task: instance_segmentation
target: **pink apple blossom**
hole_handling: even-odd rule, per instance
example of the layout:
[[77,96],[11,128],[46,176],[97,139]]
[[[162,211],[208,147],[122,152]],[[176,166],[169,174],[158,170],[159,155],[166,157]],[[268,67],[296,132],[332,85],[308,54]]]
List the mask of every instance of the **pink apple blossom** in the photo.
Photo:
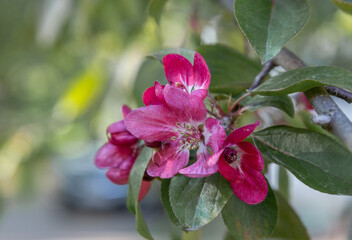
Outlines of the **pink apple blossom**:
[[193,66],[186,58],[180,55],[176,54],[170,54],[166,55],[163,59],[163,63],[166,76],[168,81],[171,86],[175,86],[180,88],[191,94],[196,95],[203,99],[207,96],[208,91],[207,90],[210,84],[211,75],[207,65],[204,59],[200,54],[196,52],[194,56],[194,62]]
[[268,192],[268,188],[267,183],[261,171],[264,169],[264,161],[261,154],[257,148],[252,144],[243,140],[251,134],[259,124],[259,120],[258,122],[244,126],[232,132],[225,140],[222,148],[208,159],[207,164],[210,168],[211,167],[217,164],[221,175],[228,180],[235,195],[240,199],[248,204],[257,204],[261,202],[265,199]]
[[194,171],[183,172],[183,174],[196,177],[197,174],[208,175],[214,173],[218,170],[217,166],[202,168],[201,165],[205,165],[206,160],[209,156],[209,152],[208,147],[216,149],[220,148],[218,138],[224,138],[225,132],[218,121],[210,118],[206,119],[207,114],[207,110],[202,99],[197,94],[190,94],[182,89],[174,86],[166,85],[162,91],[164,104],[151,105],[139,108],[127,115],[125,122],[127,129],[135,136],[147,142],[162,142],[161,146],[153,156],[147,168],[147,173],[151,176],[165,178],[171,178],[187,165],[189,158],[189,151],[198,149],[197,154],[197,161],[200,166],[194,166]]
[[[138,144],[139,139],[132,135],[126,128],[123,120],[117,122],[110,125],[107,130],[108,142],[103,145],[98,151],[95,157],[95,164],[98,168],[107,169],[106,175],[109,180],[114,183],[120,185],[127,184],[128,180],[129,174],[136,159],[141,149],[141,148]],[[142,181],[142,183],[139,197],[140,201],[147,193],[150,187],[151,183],[150,181]],[[125,117],[131,111],[129,107],[123,106],[122,110]]]

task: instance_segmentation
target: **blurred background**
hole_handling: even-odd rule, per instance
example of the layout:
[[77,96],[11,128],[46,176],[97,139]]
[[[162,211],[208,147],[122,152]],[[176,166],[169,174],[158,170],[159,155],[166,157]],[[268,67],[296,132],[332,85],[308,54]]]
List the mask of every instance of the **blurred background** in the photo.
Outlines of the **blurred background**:
[[[145,56],[164,49],[183,47],[196,50],[202,44],[223,43],[255,59],[255,54],[248,47],[241,32],[237,26],[231,9],[233,2],[225,0],[168,0],[161,13],[156,6],[151,9],[149,0],[0,0],[0,182],[1,190],[0,239],[53,240],[70,240],[141,239],[135,231],[134,216],[127,211],[125,205],[127,187],[114,185],[105,178],[105,172],[96,168],[93,163],[95,151],[106,141],[105,130],[109,124],[122,119],[121,106],[127,104],[133,108],[141,105],[142,92],[155,81],[164,79],[162,64]],[[352,16],[339,11],[329,0],[310,0],[312,10],[308,24],[287,46],[309,65],[335,65],[352,70]],[[291,203],[307,227],[312,239],[345,239],[352,238],[352,204],[351,197],[322,194],[305,186],[290,175],[291,185]],[[154,183],[153,190],[142,203],[144,214],[156,239],[177,239],[180,234],[168,221],[159,202],[158,183]],[[205,239],[218,239],[224,235],[225,230],[221,218],[206,226],[202,234]],[[273,186],[277,186],[278,168],[272,165],[268,177]],[[352,120],[352,106],[337,99],[342,108]]]

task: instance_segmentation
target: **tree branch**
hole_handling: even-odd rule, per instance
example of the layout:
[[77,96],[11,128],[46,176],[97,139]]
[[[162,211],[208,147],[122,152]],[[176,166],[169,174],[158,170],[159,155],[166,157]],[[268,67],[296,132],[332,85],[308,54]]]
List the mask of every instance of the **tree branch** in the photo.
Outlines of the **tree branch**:
[[[346,144],[350,151],[352,151],[352,123],[341,110],[331,98],[327,92],[323,87],[316,87],[304,92],[305,95],[313,107],[316,111],[318,115],[327,115],[331,116],[331,123],[324,127],[329,131],[336,135],[342,142]],[[305,67],[306,65],[304,62],[286,48],[283,48],[278,55],[274,58],[274,62],[279,65],[283,67],[287,70],[292,70],[298,68]]]
[[268,74],[276,65],[272,60],[271,60],[264,64],[264,65],[260,73],[256,76],[254,81],[249,90],[252,90],[257,87],[263,82],[265,78]]
[[325,90],[331,95],[335,96],[344,100],[349,103],[352,103],[352,93],[340,88],[333,86],[324,86]]

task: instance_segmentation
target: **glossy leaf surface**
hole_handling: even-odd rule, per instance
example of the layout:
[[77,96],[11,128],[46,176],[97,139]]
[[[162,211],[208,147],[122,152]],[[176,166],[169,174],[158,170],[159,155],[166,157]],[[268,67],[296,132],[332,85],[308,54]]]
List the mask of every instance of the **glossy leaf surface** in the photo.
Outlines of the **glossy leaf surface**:
[[180,222],[175,215],[172,208],[170,203],[169,192],[170,182],[171,184],[171,179],[162,179],[161,186],[161,200],[164,210],[172,223],[177,226],[181,228],[183,228],[182,224]]
[[222,212],[223,219],[226,226],[228,230],[232,235],[234,239],[241,240],[248,240],[263,239],[269,237],[275,227],[277,220],[277,216],[278,216],[276,199],[274,193],[269,186],[269,191],[267,196],[265,200],[259,204],[255,205],[249,205],[238,199],[234,194],[225,206]]
[[189,178],[182,175],[178,175],[172,178],[169,190],[169,196],[170,204],[175,215],[182,225],[189,231],[193,231],[198,229],[213,220],[220,212],[230,197],[233,193],[227,181],[218,173],[208,177],[200,178]]
[[279,109],[286,113],[293,118],[294,114],[294,107],[291,98],[287,96],[262,96],[258,95],[253,97],[248,100],[244,99],[247,101],[242,101],[243,104],[244,102],[244,106],[248,106],[248,110],[253,111],[257,110],[263,107],[274,107]]
[[287,42],[302,29],[304,25],[307,21],[309,16],[309,6],[307,0],[235,0],[235,14],[239,25],[258,55],[264,63],[276,56],[276,55]]
[[335,67],[327,66],[320,66],[318,67],[311,67],[301,68],[286,72],[276,76],[269,79],[253,90],[253,93],[264,95],[284,95],[295,92],[302,92],[312,88],[321,86],[325,85],[329,85],[343,88],[347,90],[352,91],[352,72],[347,70]]
[[331,138],[323,134],[304,129],[295,128],[286,126],[275,126],[253,133],[253,137],[255,144],[261,152],[265,158],[270,160],[288,169],[300,180],[312,188],[322,192],[333,194],[341,194],[352,195],[352,153],[342,145]]

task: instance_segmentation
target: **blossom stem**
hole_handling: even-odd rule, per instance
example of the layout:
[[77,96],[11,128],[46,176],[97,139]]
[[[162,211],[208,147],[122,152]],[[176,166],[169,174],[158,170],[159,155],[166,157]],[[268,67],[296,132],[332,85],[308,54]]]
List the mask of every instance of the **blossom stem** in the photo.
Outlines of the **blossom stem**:
[[232,117],[235,118],[233,117],[238,117],[240,115],[246,110],[248,109],[248,106],[244,107],[243,107],[238,110],[237,111],[233,113]]
[[208,97],[213,105],[214,106],[215,106],[219,113],[221,117],[226,115],[219,105],[210,93],[208,93],[207,97]]
[[231,114],[234,110],[235,108],[242,100],[251,95],[251,93],[247,93],[245,94],[236,100],[232,105],[229,110],[228,114],[231,115]]
[[217,119],[220,119],[220,117],[211,111],[209,110],[207,110],[207,113],[211,115]]

